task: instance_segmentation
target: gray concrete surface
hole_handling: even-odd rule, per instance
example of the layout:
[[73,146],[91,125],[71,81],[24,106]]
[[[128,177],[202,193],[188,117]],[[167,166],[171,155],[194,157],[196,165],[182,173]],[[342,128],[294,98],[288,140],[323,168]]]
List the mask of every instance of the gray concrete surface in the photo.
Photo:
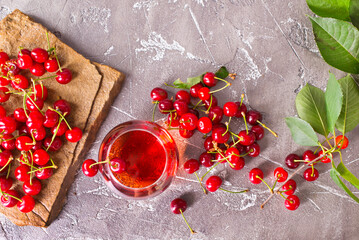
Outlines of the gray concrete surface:
[[[225,187],[231,189],[238,187],[250,187],[251,193],[236,195],[218,192],[204,196],[193,176],[189,176],[179,169],[177,178],[166,192],[154,199],[143,201],[130,201],[119,198],[108,190],[99,176],[89,179],[80,172],[68,194],[68,202],[56,221],[49,228],[17,227],[2,216],[0,220],[1,225],[0,238],[9,239],[210,239],[357,239],[358,206],[330,180],[329,166],[319,166],[320,178],[314,183],[304,182],[300,175],[295,177],[299,185],[297,193],[303,203],[297,211],[291,212],[285,209],[283,199],[276,197],[261,211],[259,207],[269,194],[264,184],[253,186],[247,181],[250,168],[260,166],[264,171],[267,179],[272,182],[272,172],[278,166],[283,166],[285,156],[292,151],[301,153],[304,149],[292,142],[289,131],[284,122],[284,117],[295,115],[294,101],[296,94],[305,83],[309,82],[321,87],[325,86],[329,68],[320,57],[314,41],[310,23],[305,15],[311,14],[304,0],[189,0],[83,1],[64,0],[52,1],[0,0],[0,19],[16,8],[28,14],[57,34],[63,41],[88,58],[109,65],[125,72],[128,76],[121,91],[100,131],[87,157],[96,158],[99,145],[106,133],[117,124],[132,119],[151,119],[152,105],[149,96],[151,88],[176,79],[199,75],[205,71],[213,71],[223,64],[238,75],[231,88],[219,93],[221,105],[230,100],[238,100],[242,93],[246,93],[246,102],[263,113],[265,122],[279,133],[280,137],[276,139],[268,134],[261,143],[263,153],[256,159],[247,160],[245,168],[237,173],[224,166],[217,172],[226,179]],[[190,202],[190,208],[185,213],[189,222],[198,233],[192,236],[180,216],[172,214],[169,209],[170,200],[182,195]],[[182,164],[187,158],[198,157],[202,149],[202,139],[198,134],[189,141],[178,139]],[[358,128],[348,135],[352,138],[350,146],[343,159],[354,173],[359,171]],[[332,70],[339,77],[344,73]],[[156,119],[163,118],[157,113]]]

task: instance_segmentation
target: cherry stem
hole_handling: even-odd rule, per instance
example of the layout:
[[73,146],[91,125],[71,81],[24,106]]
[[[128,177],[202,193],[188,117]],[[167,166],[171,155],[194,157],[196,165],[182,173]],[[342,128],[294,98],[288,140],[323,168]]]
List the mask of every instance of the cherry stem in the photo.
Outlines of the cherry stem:
[[62,69],[59,61],[57,56],[56,49],[55,47],[54,49],[54,53],[57,63],[59,67],[59,71],[62,72]]
[[29,114],[28,116],[26,109],[27,111],[26,102],[26,96],[24,93],[23,104],[24,112],[26,116],[26,118],[29,118]]
[[245,115],[245,113],[243,112],[241,113],[244,121],[246,130],[246,134],[248,135],[248,127]]
[[[225,159],[232,168],[234,168],[234,165],[229,161],[227,157],[225,157],[222,153],[218,151],[218,152],[222,157],[223,158]],[[220,160],[220,162],[221,162],[221,161]]]
[[211,94],[221,91],[231,85],[231,84],[227,82],[227,84],[223,87],[219,89],[212,91],[208,92]]
[[0,191],[0,192],[4,197],[7,201],[9,196],[10,197],[11,197],[19,201],[20,202],[24,201],[16,197],[5,192],[1,190]]
[[260,179],[269,189],[271,193],[272,195],[273,193],[273,189],[271,188],[270,187],[262,178],[257,175],[256,174],[256,178]]
[[6,177],[7,180],[9,177],[10,172],[11,168],[11,164],[10,162],[8,169]]
[[205,113],[208,114],[210,109],[212,106],[213,97],[211,93],[210,98],[210,103],[208,108]]
[[23,54],[21,50],[24,48],[20,46],[19,47],[19,55],[22,56],[23,56]]
[[272,190],[272,192],[275,187],[278,181],[278,178],[276,178],[274,184],[272,188],[271,188]]
[[249,189],[246,189],[238,192],[234,191],[227,190],[220,187],[219,189],[226,192],[231,193],[236,193],[234,194],[240,193],[244,193],[249,191]]
[[51,165],[53,166],[47,166],[40,168],[37,170],[33,170],[27,173],[29,173],[30,174],[35,172],[40,171],[44,169],[52,168],[57,169],[57,166],[55,165]]
[[284,196],[282,192],[279,191],[278,194],[286,200],[287,200],[291,203],[294,203],[292,202],[294,201],[290,200]]
[[200,180],[204,180],[202,179],[212,170],[218,165],[221,163],[219,162],[218,162],[212,166],[200,179]]
[[194,111],[198,105],[203,101],[201,100],[199,100],[195,106],[193,107]]
[[48,45],[48,51],[49,51],[51,47],[50,48],[50,43],[48,33],[48,31],[46,31],[46,37]]
[[229,121],[225,123],[227,124],[225,124],[226,126],[226,131],[221,135],[224,136],[229,130],[229,125],[231,121],[231,118],[233,117],[229,117]]
[[69,130],[72,130],[71,126],[70,126],[65,117],[65,116],[67,113],[67,111],[64,115],[62,114],[57,110],[50,107],[48,108],[53,111],[54,111],[59,114],[59,115],[66,124],[68,126]]
[[289,189],[283,191],[279,191],[279,193],[284,193],[292,190],[292,186],[290,184]]
[[268,127],[263,123],[258,120],[257,119],[257,123],[258,123],[263,127],[266,129],[276,137],[278,137],[277,133],[276,133]]
[[0,170],[0,172],[4,170],[10,163],[13,159],[13,157],[10,157],[8,161]]
[[242,92],[241,96],[240,107],[241,107],[244,99],[244,95],[245,96]]
[[[154,106],[152,116],[152,122],[154,122],[154,120],[155,110],[158,103],[158,102],[157,100],[154,104]],[[171,118],[171,120],[172,120],[172,119]]]
[[[31,160],[30,173],[33,169],[33,155],[31,151],[29,151],[31,156]],[[32,185],[32,174],[30,174],[30,185]]]
[[195,175],[201,186],[205,194],[207,194],[207,192],[205,188],[203,186],[202,182],[199,178],[197,172],[195,172]]
[[[37,105],[34,101],[28,94],[29,93],[27,93],[23,90],[28,100],[29,98],[30,100],[35,106],[38,110],[43,116],[45,115],[42,111]],[[26,108],[25,111],[26,113]]]
[[182,209],[179,209],[184,220],[190,230],[192,234],[193,234],[197,233],[191,228],[184,215]]
[[[317,161],[323,157],[321,156],[320,156],[301,166],[292,173],[287,179],[287,180],[282,183],[277,189],[274,193],[278,194],[279,193],[281,188],[291,179],[300,171],[307,166]],[[262,210],[264,207],[264,205],[276,194],[271,194],[262,204],[260,207]]]
[[[31,167],[31,165],[34,169],[39,170],[39,168],[38,168],[34,166],[33,166],[29,163],[20,159],[19,157],[17,160],[22,163]],[[27,157],[26,155],[26,159],[29,160]]]
[[97,162],[90,165],[89,167],[92,168],[92,166],[101,164],[108,163],[110,166],[110,161],[108,158],[108,160]]

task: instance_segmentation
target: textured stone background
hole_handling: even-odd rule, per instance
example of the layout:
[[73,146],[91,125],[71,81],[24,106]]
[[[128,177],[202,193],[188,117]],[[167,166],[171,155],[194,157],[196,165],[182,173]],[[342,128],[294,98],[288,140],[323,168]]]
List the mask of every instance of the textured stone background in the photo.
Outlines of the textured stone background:
[[[232,87],[219,94],[222,106],[227,100],[239,100],[241,93],[246,93],[246,102],[263,113],[265,122],[279,133],[280,137],[276,139],[269,134],[261,143],[262,152],[259,158],[247,160],[245,168],[238,172],[222,167],[217,173],[226,179],[225,188],[250,187],[251,193],[238,195],[228,194],[220,191],[204,196],[194,178],[185,174],[179,169],[177,178],[166,192],[158,197],[147,201],[129,201],[119,198],[108,190],[99,176],[89,179],[79,173],[68,195],[68,202],[56,221],[48,228],[16,227],[4,217],[0,217],[1,228],[0,237],[8,239],[179,239],[306,239],[357,239],[358,206],[329,179],[329,166],[318,166],[321,175],[317,182],[311,183],[304,182],[301,176],[294,177],[300,186],[297,193],[301,200],[301,206],[296,212],[285,210],[283,198],[274,198],[262,212],[259,207],[269,194],[264,184],[254,186],[247,181],[249,169],[258,166],[262,168],[269,182],[273,182],[272,173],[277,166],[283,166],[285,156],[292,151],[302,153],[304,149],[293,143],[283,118],[295,115],[294,101],[296,94],[307,81],[323,88],[328,77],[329,68],[320,57],[314,41],[310,23],[304,14],[311,14],[304,0],[201,0],[183,1],[175,0],[151,1],[147,0],[131,1],[82,1],[64,0],[50,1],[0,0],[0,19],[17,8],[28,14],[57,34],[59,38],[89,59],[110,65],[126,73],[127,78],[122,89],[101,129],[88,157],[96,158],[99,145],[106,133],[117,124],[132,119],[150,119],[152,106],[149,96],[151,88],[176,79],[199,75],[205,71],[214,71],[223,64],[239,75]],[[191,236],[181,217],[170,212],[169,204],[172,199],[182,195],[189,201],[190,207],[185,213],[189,222],[198,233]],[[202,150],[202,139],[198,134],[188,141],[178,139],[182,163],[188,158],[197,158]],[[358,151],[359,137],[352,139],[344,160],[352,171],[359,171]],[[348,135],[352,137],[359,134],[358,128]],[[332,70],[339,78],[344,73]],[[157,113],[156,119],[163,118]]]

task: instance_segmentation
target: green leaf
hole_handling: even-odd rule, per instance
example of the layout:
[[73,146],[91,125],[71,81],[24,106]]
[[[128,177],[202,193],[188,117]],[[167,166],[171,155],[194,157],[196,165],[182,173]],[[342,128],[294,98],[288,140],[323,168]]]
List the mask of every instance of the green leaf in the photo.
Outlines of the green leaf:
[[198,83],[200,83],[203,78],[203,73],[202,75],[195,77],[187,78],[187,82],[184,82],[179,79],[178,79],[173,82],[173,86],[167,84],[165,85],[170,86],[176,88],[185,89],[189,89],[194,85]]
[[324,18],[318,17],[316,18],[310,17],[312,24],[316,42],[321,54],[326,62],[330,65],[343,71],[351,73],[359,74],[359,31],[351,23],[340,20],[329,18]]
[[348,8],[349,10],[349,0],[307,0],[307,3],[309,7],[313,12],[319,16],[324,17],[330,17],[343,20],[350,21]]
[[356,26],[359,30],[359,0],[352,0],[350,1],[349,12],[350,18],[354,26]]
[[328,129],[326,109],[325,98],[324,92],[320,89],[309,84],[307,84],[298,94],[296,98],[296,106],[299,117],[309,123],[317,133],[327,136],[329,132]]
[[329,74],[329,78],[326,91],[325,94],[325,98],[326,108],[327,118],[328,130],[333,133],[334,133],[335,129],[335,123],[336,123],[341,111],[343,98],[343,94],[340,85],[336,79],[334,74],[330,73]]
[[290,130],[292,135],[293,140],[298,144],[304,146],[318,146],[318,138],[316,134],[310,124],[303,120],[298,118],[293,117],[289,117],[285,119],[286,123]]
[[340,162],[336,168],[337,171],[341,176],[342,177],[358,189],[359,189],[359,179],[347,169],[343,163],[344,162]]
[[228,77],[229,73],[227,69],[225,69],[227,68],[223,66],[215,73],[216,77],[223,79],[226,79],[224,78]]
[[336,123],[336,128],[343,133],[349,132],[355,128],[359,123],[359,88],[353,78],[350,75],[338,80],[342,90],[343,94],[343,104],[342,108],[341,113]]
[[341,188],[354,200],[358,203],[359,203],[359,198],[354,195],[346,186],[341,180],[339,177],[338,173],[337,172],[333,167],[330,171],[330,175],[334,182]]

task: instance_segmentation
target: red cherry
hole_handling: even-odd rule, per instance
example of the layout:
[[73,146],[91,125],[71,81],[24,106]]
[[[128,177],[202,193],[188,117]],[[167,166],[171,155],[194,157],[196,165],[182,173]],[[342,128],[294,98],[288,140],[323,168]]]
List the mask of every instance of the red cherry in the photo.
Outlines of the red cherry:
[[181,214],[182,211],[182,213],[187,209],[187,205],[186,201],[180,198],[176,198],[178,199],[174,199],[171,203],[170,205],[171,207],[171,211],[175,214]]
[[15,170],[14,175],[15,173],[15,178],[20,181],[24,182],[29,180],[30,178],[30,174],[27,172],[30,172],[30,167],[26,165],[22,165],[18,166]]
[[188,111],[188,113],[192,113],[193,114],[198,118],[199,118],[199,112],[195,109],[189,108]]
[[72,74],[70,70],[65,68],[63,68],[62,71],[59,71],[56,73],[57,77],[55,78],[58,83],[63,84],[68,84],[72,79]]
[[295,195],[292,195],[288,196],[284,203],[286,208],[289,210],[295,211],[293,210],[295,210],[299,207],[300,203],[300,199]]
[[58,63],[56,59],[49,59],[44,62],[44,68],[47,70],[45,71],[52,72],[56,72],[59,68]]
[[38,98],[37,97],[35,101],[35,95],[32,95],[26,99],[26,105],[27,109],[29,109],[31,111],[36,111],[40,109],[40,110],[42,109],[44,105],[44,101],[42,99]]
[[80,140],[82,137],[82,130],[80,128],[76,127],[72,128],[72,130],[67,130],[65,134],[66,139],[70,142],[76,142],[80,141]]
[[17,64],[20,69],[28,69],[33,65],[33,61],[31,57],[32,56],[27,55],[23,55],[19,57],[18,56]]
[[15,75],[11,82],[11,86],[16,90],[18,90],[27,89],[29,86],[29,82],[27,78],[25,76],[21,75]]
[[36,150],[33,154],[33,161],[38,165],[46,165],[50,159],[50,157],[48,153],[43,149],[40,149]]
[[212,136],[208,136],[205,140],[204,143],[204,147],[206,151],[209,151],[214,148],[213,140]]
[[13,190],[9,190],[5,192],[4,193],[1,197],[0,200],[3,206],[6,207],[10,208],[15,206],[18,202],[18,200],[12,197],[20,198],[19,193],[17,191]]
[[[23,108],[18,108],[14,110],[14,116],[15,120],[19,122],[23,122],[25,123],[27,119],[27,117]],[[27,110],[27,112],[26,110],[27,114],[31,113]]]
[[55,134],[56,132],[56,136],[61,136],[65,134],[65,133],[68,129],[68,128],[67,124],[63,121],[62,121],[57,125],[59,126],[53,126],[55,127],[51,128],[51,132],[54,136]]
[[249,124],[254,125],[258,124],[259,123],[257,122],[262,120],[262,116],[260,112],[253,110],[251,110],[247,112],[246,116],[246,120]]
[[183,90],[179,90],[176,94],[175,96],[176,100],[181,100],[183,101],[187,104],[189,104],[191,99],[191,97],[190,93],[186,92],[188,91]]
[[180,125],[179,118],[178,114],[176,113],[170,113],[168,116],[167,121],[167,125],[170,127],[178,127]]
[[190,93],[193,98],[198,98],[198,94],[199,90],[204,86],[200,83],[198,83],[194,85],[190,88]]
[[184,129],[181,127],[179,127],[179,132],[181,137],[182,136],[184,138],[191,138],[193,136],[194,132],[194,130],[190,130]]
[[82,165],[82,170],[86,177],[92,177],[96,175],[98,171],[99,168],[97,164],[95,165],[91,165],[96,163],[96,161],[92,159],[88,159],[84,161]]
[[300,164],[300,162],[296,162],[295,160],[299,160],[301,159],[298,155],[294,154],[290,154],[286,157],[285,162],[288,167],[289,168],[293,169],[297,168]]
[[209,110],[208,118],[209,117],[211,119],[214,124],[219,123],[222,121],[224,113],[223,114],[223,109],[221,107],[217,106],[213,107]]
[[48,92],[47,88],[43,85],[39,84],[36,84],[34,89],[33,87],[32,90],[36,96],[36,98],[42,99],[44,101],[46,100],[48,96]]
[[158,105],[159,110],[162,114],[166,114],[170,112],[170,111],[174,109],[173,107],[173,103],[172,100],[168,99],[163,99],[165,100],[161,100]]
[[6,87],[0,87],[0,102],[3,103],[9,100],[10,96],[9,89]]
[[335,142],[336,146],[340,149],[346,149],[348,147],[349,141],[347,137],[342,135],[340,135],[336,137]]
[[224,115],[230,117],[234,117],[236,115],[238,108],[237,104],[233,102],[228,102],[224,104],[223,109]]
[[59,110],[63,115],[69,116],[69,115],[71,111],[71,107],[69,103],[65,100],[63,99],[61,99],[54,102],[53,106],[55,110]]
[[12,178],[7,178],[4,176],[0,176],[0,187],[1,191],[5,192],[9,190],[12,186],[13,185],[13,181]]
[[228,132],[226,132],[227,130],[223,128],[213,128],[212,133],[212,137],[215,142],[220,143],[225,143],[229,140],[230,136]]
[[314,169],[310,168],[308,168],[304,171],[303,175],[304,179],[308,181],[314,181],[319,178],[319,173],[317,169],[313,168]]
[[180,124],[181,128],[188,130],[195,130],[197,126],[198,119],[194,114],[190,113],[185,113],[187,114],[182,115],[180,119]]
[[31,150],[35,151],[39,149],[42,149],[43,143],[42,141],[36,141],[36,142],[33,146]]
[[24,182],[23,185],[23,190],[26,194],[31,195],[36,195],[40,193],[42,187],[41,183],[38,179],[34,178],[33,178],[30,183],[30,180]]
[[32,196],[26,195],[21,198],[22,201],[17,203],[17,206],[20,211],[24,213],[27,213],[32,211],[35,205],[35,201]]
[[17,62],[15,59],[10,59],[4,64],[3,65],[1,70],[5,76],[13,76],[19,74],[19,72],[22,70],[18,67]]
[[332,155],[331,153],[323,154],[323,150],[319,151],[318,155],[321,156],[322,156],[321,161],[321,162],[326,163],[330,163],[331,161]]
[[[318,155],[313,153],[313,151],[309,150],[308,150],[304,152],[303,155],[303,160],[308,163],[309,162],[317,158],[318,156]],[[317,164],[317,161],[313,163],[310,165],[314,165]]]
[[210,99],[210,92],[209,88],[205,87],[202,87],[202,88],[198,90],[198,97],[203,101]]
[[293,195],[296,189],[296,183],[293,179],[289,179],[285,184],[284,186],[283,184],[282,191],[287,195]]
[[121,158],[114,158],[110,160],[110,169],[114,172],[119,174],[125,171],[126,171],[127,167],[127,164],[125,160]]
[[288,176],[288,172],[281,167],[279,167],[275,169],[274,172],[274,176],[277,180],[279,182],[283,182],[287,180]]
[[16,147],[19,151],[29,151],[32,147],[33,140],[27,136],[21,136],[17,138],[15,143]]
[[212,154],[205,152],[201,154],[199,158],[200,163],[205,167],[209,167],[213,166],[214,162],[213,163],[214,158]]
[[199,170],[200,165],[199,161],[198,161],[195,159],[191,159],[187,160],[184,164],[184,166],[183,166],[185,171],[189,174],[193,174],[195,172]]
[[46,72],[46,70],[43,64],[39,63],[34,63],[30,68],[30,72],[35,76],[39,76],[37,77],[43,76]]
[[240,144],[245,146],[249,146],[253,144],[255,141],[255,134],[253,132],[249,131],[248,130],[248,135],[246,131],[247,130],[243,130],[238,133],[239,139],[238,139]]
[[234,144],[235,144],[234,142],[230,142],[229,145],[230,147],[234,147],[238,149],[239,153],[241,154],[245,152],[245,146],[242,145],[238,143],[237,142],[235,146]]
[[207,117],[203,117],[199,119],[197,123],[197,129],[201,132],[205,134],[210,132],[212,129],[212,121]]
[[1,132],[5,134],[11,134],[15,131],[17,126],[16,127],[16,122],[13,118],[9,117],[4,117],[0,119],[0,132]]
[[31,56],[31,51],[27,49],[21,49],[18,53],[18,58],[24,55],[28,55]]
[[36,141],[40,141],[44,139],[46,136],[46,131],[44,127],[42,126],[36,129],[30,129],[30,132],[32,136],[33,136]]
[[21,156],[20,157],[20,164],[22,165],[26,164],[25,165],[32,163],[32,158],[30,152],[22,152]]
[[240,154],[238,149],[234,147],[232,147],[228,148],[225,152],[225,156],[229,161],[230,162],[238,160],[240,158]]
[[231,162],[231,163],[230,167],[235,170],[241,170],[245,165],[245,163],[244,158],[240,157],[239,158],[233,159]]
[[176,100],[173,104],[173,106],[179,116],[181,116],[187,113],[188,113],[189,109],[187,103],[181,100]]
[[2,65],[6,63],[6,61],[10,60],[9,59],[9,57],[7,53],[1,51],[0,54],[0,65]]
[[219,80],[215,79],[215,74],[212,72],[207,72],[203,77],[203,83],[209,87],[212,87],[216,85],[218,81]]
[[[6,86],[10,84],[11,82],[11,80],[0,76],[0,86]],[[1,72],[0,74],[1,76]]]
[[249,173],[249,180],[254,184],[259,184],[261,183],[264,176],[262,170],[258,168],[253,168]]
[[38,166],[38,168],[41,170],[37,170],[35,173],[35,175],[38,179],[43,180],[50,178],[53,174],[53,168],[43,168],[46,167],[50,166],[49,163],[47,164],[42,166]]
[[161,88],[157,88],[159,87],[155,88],[151,91],[151,99],[154,101],[160,101],[166,99],[168,96],[167,91]]
[[220,187],[222,183],[222,179],[220,177],[216,176],[212,176],[208,178],[206,182],[206,187],[208,191],[213,192],[217,191]]
[[6,116],[6,112],[5,108],[1,105],[0,106],[0,118],[2,118]]
[[248,146],[246,146],[246,151],[248,154],[248,156],[255,157],[257,157],[260,153],[260,148],[259,143],[258,145],[255,141],[254,143]]
[[57,126],[59,118],[59,114],[54,111],[50,109],[48,109],[47,111],[46,109],[45,116],[45,120],[43,124],[45,127],[50,128]]
[[246,115],[247,113],[247,108],[245,104],[243,102],[242,104],[239,102],[234,102],[237,104],[238,108],[237,112],[236,113],[235,117],[240,118],[244,117],[243,116],[243,114]]
[[50,146],[50,142],[51,144],[52,139],[51,137],[47,137],[47,139],[46,137],[43,143],[45,148],[52,152],[56,152],[57,151],[61,148],[63,143],[62,142],[61,138],[57,137],[54,138],[54,140]]
[[261,126],[257,125],[253,125],[255,126],[252,126],[251,131],[252,132],[254,133],[257,141],[261,140],[264,136],[264,130]]
[[40,63],[41,63],[45,62],[48,58],[48,52],[45,50],[41,48],[36,48],[31,51],[31,56],[35,62]]
[[13,135],[11,134],[4,134],[2,138],[1,146],[6,150],[14,150],[15,148],[15,139]]
[[8,164],[9,160],[10,162],[13,156],[11,152],[12,151],[6,150],[1,152],[0,153],[0,166],[3,167]]
[[30,129],[36,129],[40,128],[43,125],[44,121],[44,116],[38,111],[34,111],[30,112],[29,116],[26,122],[26,126]]

